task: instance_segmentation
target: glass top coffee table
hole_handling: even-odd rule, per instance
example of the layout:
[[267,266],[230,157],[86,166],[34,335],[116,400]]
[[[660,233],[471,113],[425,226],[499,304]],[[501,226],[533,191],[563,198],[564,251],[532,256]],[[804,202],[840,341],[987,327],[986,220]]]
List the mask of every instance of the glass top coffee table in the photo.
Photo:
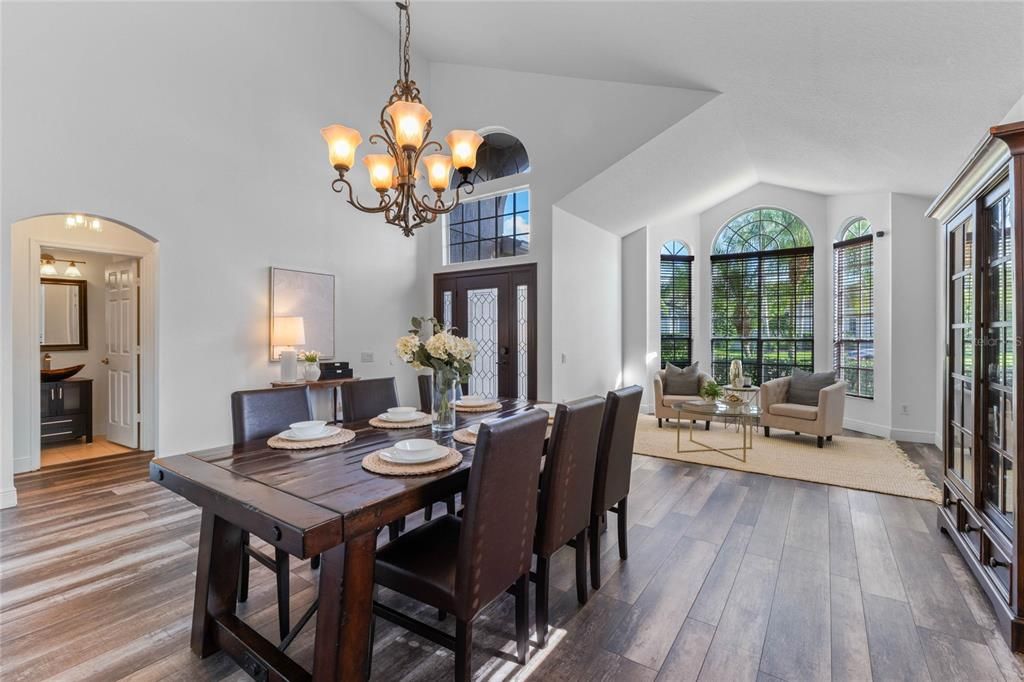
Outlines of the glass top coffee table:
[[[689,441],[701,447],[705,451],[713,451],[746,462],[747,449],[753,449],[753,432],[759,423],[760,411],[759,406],[750,402],[739,402],[734,404],[723,401],[709,403],[702,401],[682,401],[672,405],[680,422],[685,419],[689,421]],[[741,435],[741,445],[736,447],[726,447],[720,448],[695,440],[693,425],[695,420],[716,421],[737,426],[737,435]],[[682,452],[681,441],[681,429],[677,429],[677,452]],[[740,451],[741,455],[737,457],[734,451]]]

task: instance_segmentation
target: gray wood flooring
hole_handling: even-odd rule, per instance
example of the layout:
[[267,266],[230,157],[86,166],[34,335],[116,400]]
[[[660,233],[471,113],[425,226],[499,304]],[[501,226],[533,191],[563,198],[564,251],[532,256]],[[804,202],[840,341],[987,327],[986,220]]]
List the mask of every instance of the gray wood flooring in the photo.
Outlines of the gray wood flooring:
[[[514,664],[513,613],[510,596],[489,606],[477,631],[474,661],[478,679],[605,680],[1015,680],[1024,677],[1024,659],[1013,655],[996,632],[993,613],[950,542],[936,531],[934,506],[925,502],[636,456],[630,498],[630,559],[619,561],[614,532],[603,535],[603,585],[582,609],[576,603],[571,549],[553,557],[552,632],[546,650],[532,648],[526,668]],[[57,466],[17,478],[20,507],[0,512],[0,676],[5,680],[180,680],[247,679],[222,653],[200,662],[187,646],[199,524],[196,508],[146,480],[147,454],[133,454]],[[432,680],[450,678],[454,656],[428,642],[379,620],[374,655],[374,679]],[[241,616],[270,638],[276,630],[272,575],[254,562],[249,603],[240,606]],[[316,577],[305,562],[293,561],[292,608],[296,619],[315,596]],[[431,622],[433,612],[382,591],[381,599]],[[297,638],[292,652],[307,665],[311,658],[312,630]],[[938,457],[937,450],[907,448],[923,464]]]

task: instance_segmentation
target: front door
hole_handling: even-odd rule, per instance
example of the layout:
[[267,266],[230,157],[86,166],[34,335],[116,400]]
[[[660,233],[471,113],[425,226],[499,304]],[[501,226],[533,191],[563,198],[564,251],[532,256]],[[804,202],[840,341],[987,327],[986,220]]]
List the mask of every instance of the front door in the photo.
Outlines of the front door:
[[106,358],[102,361],[106,366],[106,382],[108,391],[106,437],[109,441],[131,448],[138,448],[138,437],[136,425],[137,385],[137,311],[136,260],[114,262],[105,268],[105,286]]
[[435,317],[446,325],[456,327],[458,333],[477,343],[477,354],[468,386],[469,393],[491,397],[536,399],[536,265],[505,267],[434,274]]

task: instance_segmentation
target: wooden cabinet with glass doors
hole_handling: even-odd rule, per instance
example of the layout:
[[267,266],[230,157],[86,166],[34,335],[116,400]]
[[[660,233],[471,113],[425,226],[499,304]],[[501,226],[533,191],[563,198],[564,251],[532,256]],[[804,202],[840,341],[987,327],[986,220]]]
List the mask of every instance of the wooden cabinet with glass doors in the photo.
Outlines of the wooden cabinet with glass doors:
[[993,605],[1002,630],[1014,650],[1024,651],[1024,581],[1019,570],[1024,564],[1024,526],[1018,523],[1016,510],[1024,501],[1024,489],[1017,476],[1018,443],[1022,440],[1022,337],[1024,333],[1024,297],[1020,296],[1024,261],[1024,122],[994,127],[960,172],[930,208],[929,216],[940,220],[945,240],[945,336],[943,445],[946,465],[942,504],[937,515],[940,528],[950,536]]

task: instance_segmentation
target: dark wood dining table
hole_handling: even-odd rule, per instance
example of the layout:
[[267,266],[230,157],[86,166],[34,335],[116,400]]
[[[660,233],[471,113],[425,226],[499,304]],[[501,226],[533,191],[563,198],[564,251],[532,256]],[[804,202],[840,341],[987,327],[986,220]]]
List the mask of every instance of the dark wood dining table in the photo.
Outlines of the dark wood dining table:
[[[264,439],[156,459],[150,463],[150,479],[202,508],[197,572],[190,646],[200,658],[223,650],[257,680],[364,680],[369,656],[376,545],[379,529],[465,489],[475,446],[456,443],[450,434],[435,438],[429,426],[407,429],[377,429],[364,423],[347,426],[356,432],[356,438],[346,444],[306,450],[271,449]],[[307,559],[320,555],[319,600],[311,674],[235,615],[243,530],[296,557]],[[405,438],[431,438],[462,451],[464,459],[457,467],[435,474],[415,476],[388,476],[371,473],[360,466],[364,456]],[[488,418],[507,416],[532,407],[532,400],[502,400],[500,409],[484,413],[457,413],[457,428],[463,428]]]

